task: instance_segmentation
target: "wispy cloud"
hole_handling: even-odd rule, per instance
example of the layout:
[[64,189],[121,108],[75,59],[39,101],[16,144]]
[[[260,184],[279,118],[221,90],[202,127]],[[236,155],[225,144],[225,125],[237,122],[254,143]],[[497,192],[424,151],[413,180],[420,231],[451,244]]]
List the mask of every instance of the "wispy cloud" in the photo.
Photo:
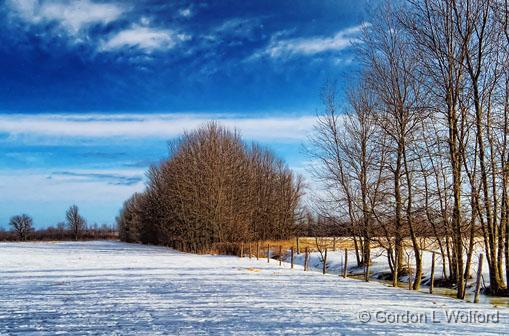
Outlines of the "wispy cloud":
[[158,29],[140,26],[133,26],[133,27],[117,32],[109,39],[102,43],[101,50],[106,51],[112,51],[127,47],[128,48],[137,48],[148,52],[160,49],[161,50],[173,48],[178,42],[184,41],[189,39],[189,35],[173,32],[175,31],[164,29]]
[[319,36],[303,38],[290,38],[284,39],[279,36],[281,35],[275,35],[264,49],[254,54],[252,58],[257,58],[265,56],[272,58],[280,58],[298,55],[311,55],[331,51],[339,51],[350,47],[353,43],[358,41],[358,35],[367,24],[367,22],[359,25],[341,30],[332,36]]
[[141,138],[145,137],[172,138],[180,135],[186,130],[191,130],[211,120],[215,120],[225,126],[238,129],[247,138],[257,140],[280,140],[289,139],[294,141],[304,139],[313,126],[315,117],[310,115],[300,116],[274,117],[242,118],[231,115],[174,114],[119,114],[113,115],[91,114],[73,114],[59,115],[55,114],[29,115],[11,115],[0,115],[0,133],[6,133],[10,136],[22,135],[37,136],[68,137],[114,137]]
[[[119,204],[134,192],[143,190],[145,184],[138,178],[145,173],[139,170],[122,170],[118,169],[104,170],[70,170],[65,174],[55,174],[50,172],[37,170],[0,170],[0,189],[9,190],[9,193],[0,193],[0,203],[7,204],[19,201],[27,202],[32,200],[44,202],[53,201],[77,202],[84,201],[107,202],[114,201]],[[121,175],[126,179],[135,178],[139,181],[135,183],[123,183]]]
[[57,181],[62,181],[66,183],[71,182],[82,182],[86,183],[95,182],[102,182],[111,185],[128,186],[137,185],[143,181],[143,173],[129,171],[121,173],[119,172],[115,173],[100,171],[61,171],[59,172],[53,172],[46,178]]
[[107,24],[118,19],[125,10],[124,6],[114,3],[97,3],[87,0],[61,1],[55,0],[51,1],[23,0],[8,0],[7,3],[12,11],[25,21],[33,24],[48,23],[55,22],[69,33],[74,35],[78,33],[83,29],[89,26],[97,24]]
[[[91,48],[109,52],[118,51],[128,48],[147,53],[157,50],[165,50],[173,48],[177,43],[189,39],[189,35],[167,28],[152,27],[150,18],[143,16],[134,20],[141,22],[137,24],[132,22],[133,18],[130,7],[119,2],[96,2],[89,0],[7,0],[11,15],[31,25],[45,25],[46,33],[60,37],[68,38],[70,42],[79,43],[86,42]],[[104,34],[90,33],[89,28],[99,25],[106,25],[113,22],[120,22],[112,31]],[[182,15],[191,15],[190,8],[188,13],[185,9]],[[125,20],[131,21],[127,28]]]

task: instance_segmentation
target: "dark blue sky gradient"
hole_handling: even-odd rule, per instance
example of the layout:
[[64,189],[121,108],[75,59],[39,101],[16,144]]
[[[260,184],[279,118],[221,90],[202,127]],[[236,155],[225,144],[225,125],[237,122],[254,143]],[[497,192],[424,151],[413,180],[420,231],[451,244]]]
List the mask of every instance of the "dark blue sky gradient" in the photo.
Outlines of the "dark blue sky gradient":
[[[307,109],[316,105],[317,93],[324,78],[345,74],[345,67],[338,67],[334,60],[339,57],[348,57],[349,51],[331,51],[304,57],[297,56],[274,59],[267,57],[249,60],[252,55],[267,46],[274,34],[285,32],[290,39],[333,35],[342,29],[357,25],[362,21],[362,1],[266,1],[172,2],[131,2],[133,8],[117,21],[88,28],[82,33],[88,41],[77,43],[60,31],[55,21],[33,25],[13,17],[9,11],[3,11],[0,30],[0,106],[3,111],[24,112],[129,111],[239,111],[249,113],[266,110],[284,110]],[[105,36],[139,21],[143,17],[150,18],[150,25],[159,29],[175,29],[190,36],[188,40],[168,50],[156,50],[148,54],[134,48],[126,48],[113,53],[97,51],[97,41]],[[178,8],[190,8],[193,14],[189,17],[177,17]],[[212,34],[216,40],[210,42],[206,37]],[[223,30],[219,30],[226,22],[232,23]]]

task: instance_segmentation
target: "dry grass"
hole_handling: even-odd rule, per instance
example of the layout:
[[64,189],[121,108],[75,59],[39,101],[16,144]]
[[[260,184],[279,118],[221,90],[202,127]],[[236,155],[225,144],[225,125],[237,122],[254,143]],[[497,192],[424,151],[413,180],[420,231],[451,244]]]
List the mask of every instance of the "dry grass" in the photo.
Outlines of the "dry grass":
[[[257,251],[257,245],[259,249],[258,254],[258,258],[266,258],[267,254],[267,247],[269,247],[272,256],[278,256],[280,247],[283,253],[287,251],[292,247],[297,251],[297,239],[291,239],[287,240],[271,240],[247,243],[225,243],[215,244],[214,247],[204,253],[219,254],[236,255],[240,256],[241,254],[247,257],[251,254],[252,257],[256,257]],[[352,237],[322,237],[318,238],[312,237],[299,237],[299,248],[301,253],[307,248],[311,252],[326,248],[330,251],[341,251],[345,249],[352,250],[356,248]],[[435,238],[419,238],[422,250],[433,251],[438,252],[438,246]],[[375,238],[371,244],[371,248],[385,247],[387,246],[385,238]],[[407,249],[411,249],[412,244],[410,240],[403,240],[403,244]]]
[[[355,249],[354,241],[352,237],[322,237],[318,238],[312,237],[300,237],[299,242],[300,250],[302,251],[307,247],[311,251],[318,251],[318,246],[322,249],[326,248],[330,251],[336,250]],[[289,249],[293,246],[296,249],[296,239],[290,240],[273,240],[260,242],[260,250],[266,250],[268,244],[270,246],[272,251],[276,253],[280,245],[284,249]],[[438,252],[438,246],[436,238],[419,238],[419,242],[422,250],[434,251]],[[374,238],[371,244],[372,248],[386,247],[388,245],[385,238]],[[405,239],[402,244],[408,248],[411,248],[412,244],[411,239]],[[252,243],[254,247],[253,252],[255,248],[256,243]]]
[[[349,237],[343,237],[335,238],[331,237],[319,238],[317,239],[313,237],[299,237],[299,248],[302,253],[307,247],[309,251],[314,251],[318,250],[317,243],[320,248],[326,248],[331,251],[334,250],[353,249],[354,247],[353,239]],[[280,245],[283,250],[287,250],[293,247],[295,251],[297,247],[297,239],[292,239],[290,240],[278,240],[260,241],[260,254],[266,255],[267,246],[270,246],[271,251],[278,254]],[[256,253],[256,247],[257,243],[251,243],[253,253]]]

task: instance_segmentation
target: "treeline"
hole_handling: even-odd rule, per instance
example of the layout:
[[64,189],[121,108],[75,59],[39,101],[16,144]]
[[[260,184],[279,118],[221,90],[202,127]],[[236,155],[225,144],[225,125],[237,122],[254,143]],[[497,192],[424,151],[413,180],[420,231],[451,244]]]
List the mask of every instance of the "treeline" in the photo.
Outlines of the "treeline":
[[96,223],[92,225],[87,225],[86,221],[79,213],[79,209],[76,205],[72,205],[66,212],[66,221],[58,223],[56,226],[52,226],[42,229],[35,229],[33,223],[32,217],[26,214],[17,215],[10,218],[9,225],[11,230],[7,231],[0,227],[0,241],[35,241],[62,240],[80,240],[103,239],[118,239],[118,233],[115,227],[104,224],[100,225]]
[[[19,235],[15,232],[0,229],[0,241],[67,241],[76,240],[74,234],[64,226],[56,225],[58,226],[53,226],[43,229],[34,229],[27,235],[26,239],[20,239]],[[80,234],[78,240],[113,240],[118,239],[118,232],[115,226],[108,225],[102,224],[104,225],[94,225],[86,226]]]
[[227,129],[215,123],[210,123],[194,131],[186,133],[177,140],[169,144],[169,157],[158,165],[149,168],[147,188],[144,192],[135,194],[126,202],[117,219],[120,239],[124,241],[166,245],[186,251],[202,252],[212,247],[214,243],[237,242],[245,242],[270,239],[285,239],[293,235],[299,215],[299,203],[302,191],[301,180],[292,173],[282,161],[278,159],[269,151],[257,145],[244,143],[238,133]]
[[344,112],[339,106],[334,85],[329,83],[324,90],[325,113],[319,117],[318,125],[309,145],[311,154],[319,163],[313,171],[326,190],[317,203],[318,212],[331,223],[347,226],[359,247],[358,263],[369,265],[370,243],[375,240],[386,247],[395,286],[403,269],[404,244],[408,243],[414,251],[416,274],[412,288],[419,289],[422,273],[422,234],[434,236],[437,248],[444,259],[443,272],[449,281],[456,286],[458,298],[464,298],[466,282],[470,275],[474,246],[482,244],[489,267],[491,293],[506,294],[509,277],[509,33],[509,2],[494,0],[405,0],[384,2],[365,26],[359,42],[356,46],[358,59],[362,62],[362,70],[356,85],[347,90],[348,106]]

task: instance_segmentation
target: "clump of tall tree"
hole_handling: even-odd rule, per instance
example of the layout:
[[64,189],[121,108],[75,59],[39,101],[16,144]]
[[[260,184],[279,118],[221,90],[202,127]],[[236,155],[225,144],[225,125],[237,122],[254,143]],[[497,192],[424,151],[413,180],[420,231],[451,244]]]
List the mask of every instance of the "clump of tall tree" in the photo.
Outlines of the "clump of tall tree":
[[167,245],[187,251],[200,252],[207,250],[215,243],[234,242],[243,242],[270,239],[284,239],[293,236],[296,225],[302,188],[300,178],[296,177],[286,165],[269,151],[255,144],[249,145],[243,142],[239,134],[214,123],[210,123],[202,127],[186,134],[169,144],[169,157],[158,165],[150,168],[147,174],[148,178],[147,188],[144,192],[135,194],[126,202],[117,219],[120,238],[125,241]]
[[463,299],[476,245],[483,249],[489,265],[490,291],[494,294],[506,294],[509,277],[509,42],[509,2],[493,0],[402,0],[384,2],[365,26],[357,48],[362,67],[358,82],[348,90],[348,104],[342,107],[338,104],[335,90],[329,85],[324,92],[325,113],[319,116],[316,131],[310,140],[311,152],[316,160],[315,175],[325,188],[318,207],[321,214],[345,226],[344,218],[348,218],[347,226],[359,247],[358,264],[369,265],[369,244],[375,240],[385,246],[395,285],[404,270],[404,247],[412,249],[416,267],[413,288],[418,289],[421,283],[422,261],[420,251],[426,247],[424,237],[435,237],[433,248],[437,248],[443,260],[442,267],[445,278],[457,288],[457,296]]

